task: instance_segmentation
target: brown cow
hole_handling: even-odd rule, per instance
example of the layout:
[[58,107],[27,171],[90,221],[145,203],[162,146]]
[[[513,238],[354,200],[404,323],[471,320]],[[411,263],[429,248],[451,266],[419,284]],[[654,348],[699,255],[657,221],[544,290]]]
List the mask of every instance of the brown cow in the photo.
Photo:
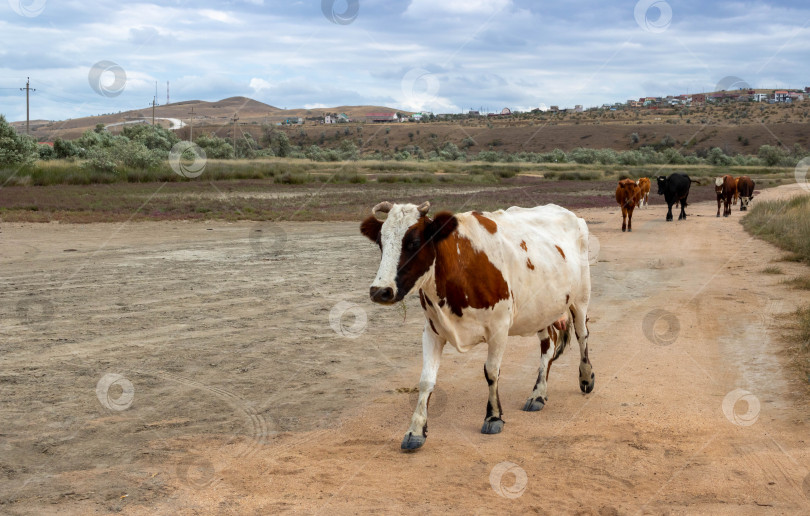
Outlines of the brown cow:
[[720,217],[720,212],[721,202],[723,205],[723,216],[726,217],[731,214],[731,207],[732,199],[736,190],[736,186],[734,178],[730,175],[726,175],[724,176],[715,178],[715,189],[717,196],[718,209],[716,217]]
[[640,202],[638,207],[648,206],[648,199],[651,186],[650,180],[646,176],[638,179],[636,183],[640,190]]
[[631,179],[624,179],[619,181],[616,191],[616,201],[621,206],[623,223],[622,224],[622,231],[632,231],[632,216],[634,208],[640,203],[641,195],[641,191],[636,183]]
[[740,176],[738,179],[738,189],[737,191],[740,198],[740,211],[746,211],[750,200],[752,200],[755,187],[755,183],[749,176]]

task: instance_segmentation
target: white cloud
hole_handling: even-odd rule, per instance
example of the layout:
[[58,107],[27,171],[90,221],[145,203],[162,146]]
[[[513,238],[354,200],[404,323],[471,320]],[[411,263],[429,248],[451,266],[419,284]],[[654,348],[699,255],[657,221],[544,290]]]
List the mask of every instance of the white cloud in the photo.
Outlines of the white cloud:
[[272,88],[272,84],[264,79],[258,78],[252,78],[249,83],[249,87],[256,92],[261,92],[265,90],[269,90]]
[[430,16],[442,13],[446,14],[467,15],[472,15],[491,14],[502,10],[512,5],[512,0],[412,0],[406,11],[406,15],[422,17],[423,16]]
[[[215,100],[244,94],[280,106],[387,105],[394,109],[452,111],[470,109],[549,105],[599,105],[644,96],[708,90],[725,76],[738,76],[754,86],[807,87],[804,63],[808,62],[810,29],[802,26],[810,16],[810,6],[785,8],[773,0],[733,3],[722,0],[708,3],[673,2],[673,24],[663,33],[644,32],[634,20],[633,5],[586,0],[569,3],[532,2],[528,0],[415,0],[408,2],[362,0],[358,19],[347,25],[335,25],[324,16],[317,1],[274,3],[258,0],[238,0],[226,3],[207,0],[186,4],[145,0],[123,5],[90,0],[71,2],[50,2],[40,17],[29,19],[13,16],[0,18],[0,86],[0,111],[14,121],[25,117],[25,102],[18,89],[30,75],[36,102],[31,102],[37,118],[55,119],[143,107],[153,97],[155,80],[162,91],[170,80],[173,100]],[[88,69],[99,60],[111,60],[126,69],[128,80],[125,91],[116,98],[101,98],[88,85]],[[437,79],[439,88],[426,76],[402,87],[409,70],[423,69]],[[24,53],[19,52],[19,41],[27,41]]]
[[212,20],[228,24],[235,24],[239,23],[239,20],[230,14],[222,11],[207,9],[203,9],[199,11],[201,15]]

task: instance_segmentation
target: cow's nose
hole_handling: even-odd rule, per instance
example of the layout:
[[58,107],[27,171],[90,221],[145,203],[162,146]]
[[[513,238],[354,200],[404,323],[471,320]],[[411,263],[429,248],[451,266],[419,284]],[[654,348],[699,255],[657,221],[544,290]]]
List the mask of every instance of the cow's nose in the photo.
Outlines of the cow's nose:
[[394,297],[393,289],[389,287],[379,288],[381,287],[370,287],[370,296],[372,301],[380,303],[387,303],[392,301]]

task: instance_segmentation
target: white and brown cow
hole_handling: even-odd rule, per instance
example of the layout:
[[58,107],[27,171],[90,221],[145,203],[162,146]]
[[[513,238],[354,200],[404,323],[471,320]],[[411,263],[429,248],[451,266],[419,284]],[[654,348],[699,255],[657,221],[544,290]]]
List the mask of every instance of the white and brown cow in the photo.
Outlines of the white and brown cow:
[[[550,362],[557,358],[574,335],[578,339],[581,357],[579,375],[581,391],[589,394],[594,388],[594,376],[588,356],[587,314],[591,291],[588,255],[588,229],[585,221],[564,208],[552,205],[527,209],[515,207],[490,213],[469,212],[456,214],[441,212],[432,219],[427,216],[429,205],[393,204],[385,202],[374,207],[371,215],[361,225],[361,233],[378,244],[382,252],[381,264],[370,289],[371,300],[384,305],[402,301],[411,291],[418,291],[425,316],[425,324],[422,337],[423,364],[417,405],[401,449],[412,450],[422,447],[426,439],[428,402],[435,385],[443,347],[448,343],[462,353],[481,343],[487,342],[488,352],[484,370],[490,393],[482,434],[500,433],[505,423],[497,388],[501,362],[509,335],[539,335],[541,347],[541,366],[535,386],[523,409],[527,411],[541,411],[547,399],[546,384]],[[389,213],[384,222],[376,217],[381,213]]]

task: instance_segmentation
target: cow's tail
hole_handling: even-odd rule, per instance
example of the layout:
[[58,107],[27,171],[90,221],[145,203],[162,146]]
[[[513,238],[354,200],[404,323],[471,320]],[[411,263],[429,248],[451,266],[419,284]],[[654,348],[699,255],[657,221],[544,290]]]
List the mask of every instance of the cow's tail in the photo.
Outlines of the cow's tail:
[[584,219],[578,217],[577,219],[579,231],[578,238],[578,242],[580,257],[583,263],[583,267],[589,267],[589,258],[590,254],[589,245],[590,245],[589,238],[589,230],[587,224]]

